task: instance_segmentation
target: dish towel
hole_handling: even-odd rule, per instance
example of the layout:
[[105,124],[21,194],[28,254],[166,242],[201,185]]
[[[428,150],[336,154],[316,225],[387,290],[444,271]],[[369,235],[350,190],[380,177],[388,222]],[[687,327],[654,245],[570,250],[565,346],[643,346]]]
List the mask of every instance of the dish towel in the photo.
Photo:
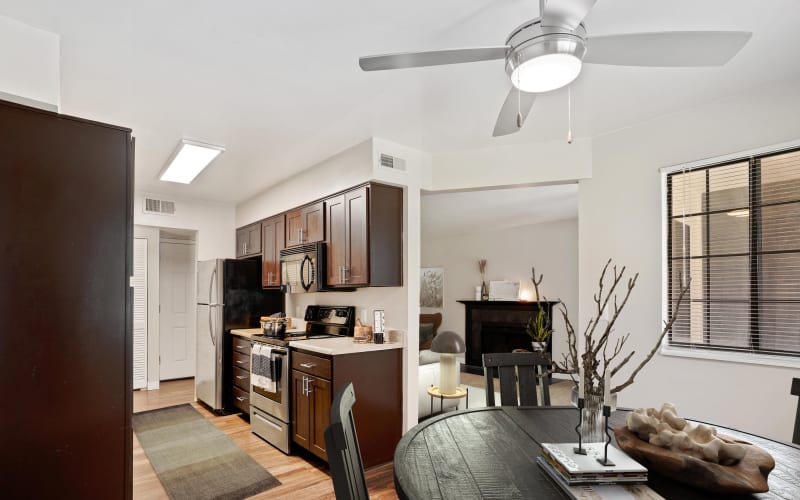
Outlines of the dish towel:
[[254,387],[258,387],[268,392],[277,392],[277,385],[273,374],[274,372],[273,367],[274,361],[272,355],[272,348],[268,345],[260,343],[254,343],[252,350],[251,375],[251,382]]

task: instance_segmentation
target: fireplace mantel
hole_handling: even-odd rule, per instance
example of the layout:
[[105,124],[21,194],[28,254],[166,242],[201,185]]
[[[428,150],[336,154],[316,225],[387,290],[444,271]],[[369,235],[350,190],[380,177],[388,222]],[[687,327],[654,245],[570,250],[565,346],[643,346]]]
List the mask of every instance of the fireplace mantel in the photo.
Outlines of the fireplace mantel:
[[[517,301],[489,301],[459,300],[465,307],[465,338],[466,348],[464,368],[466,372],[483,374],[482,354],[492,352],[510,352],[515,348],[531,349],[531,342],[525,327],[530,316],[540,308],[543,308],[550,324],[552,324],[552,307],[560,302],[548,301],[537,302]],[[552,342],[548,342],[548,353],[551,353]]]

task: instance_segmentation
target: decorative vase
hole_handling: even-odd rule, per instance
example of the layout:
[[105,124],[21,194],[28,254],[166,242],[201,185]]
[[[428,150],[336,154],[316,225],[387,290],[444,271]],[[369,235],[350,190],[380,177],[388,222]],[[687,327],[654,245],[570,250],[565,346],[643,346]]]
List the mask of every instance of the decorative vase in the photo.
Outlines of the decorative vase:
[[[583,443],[590,443],[603,442],[607,439],[605,425],[605,420],[602,411],[603,403],[603,396],[598,387],[590,387],[587,391],[584,402],[583,416],[580,429]],[[577,407],[577,389],[573,386],[571,393],[571,400],[573,405]],[[610,403],[611,411],[616,410],[617,394],[612,394]]]
[[482,281],[481,288],[481,300],[484,301],[488,301],[489,297],[488,287],[485,281]]

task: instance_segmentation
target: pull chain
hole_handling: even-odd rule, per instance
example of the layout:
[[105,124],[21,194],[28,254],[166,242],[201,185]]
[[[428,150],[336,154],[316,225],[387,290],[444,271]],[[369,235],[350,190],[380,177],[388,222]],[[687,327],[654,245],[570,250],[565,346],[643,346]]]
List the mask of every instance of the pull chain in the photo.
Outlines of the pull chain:
[[571,144],[573,140],[571,120],[571,86],[568,86],[568,129],[567,140],[568,144]]
[[522,126],[521,105],[521,100],[520,79],[519,70],[520,56],[518,52],[517,57],[517,83],[516,87],[517,87],[518,101],[517,126],[520,130]]

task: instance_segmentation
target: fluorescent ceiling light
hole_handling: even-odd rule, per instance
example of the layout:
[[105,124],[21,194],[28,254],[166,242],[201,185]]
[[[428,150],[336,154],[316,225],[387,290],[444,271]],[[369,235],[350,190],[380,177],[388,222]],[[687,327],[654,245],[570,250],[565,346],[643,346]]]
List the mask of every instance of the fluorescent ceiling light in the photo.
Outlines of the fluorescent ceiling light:
[[221,152],[225,151],[224,147],[183,139],[168,164],[162,171],[159,176],[159,180],[187,184],[191,183],[197,175],[213,161]]
[[743,217],[748,217],[749,215],[749,209],[739,209],[727,212],[727,215],[740,218]]

